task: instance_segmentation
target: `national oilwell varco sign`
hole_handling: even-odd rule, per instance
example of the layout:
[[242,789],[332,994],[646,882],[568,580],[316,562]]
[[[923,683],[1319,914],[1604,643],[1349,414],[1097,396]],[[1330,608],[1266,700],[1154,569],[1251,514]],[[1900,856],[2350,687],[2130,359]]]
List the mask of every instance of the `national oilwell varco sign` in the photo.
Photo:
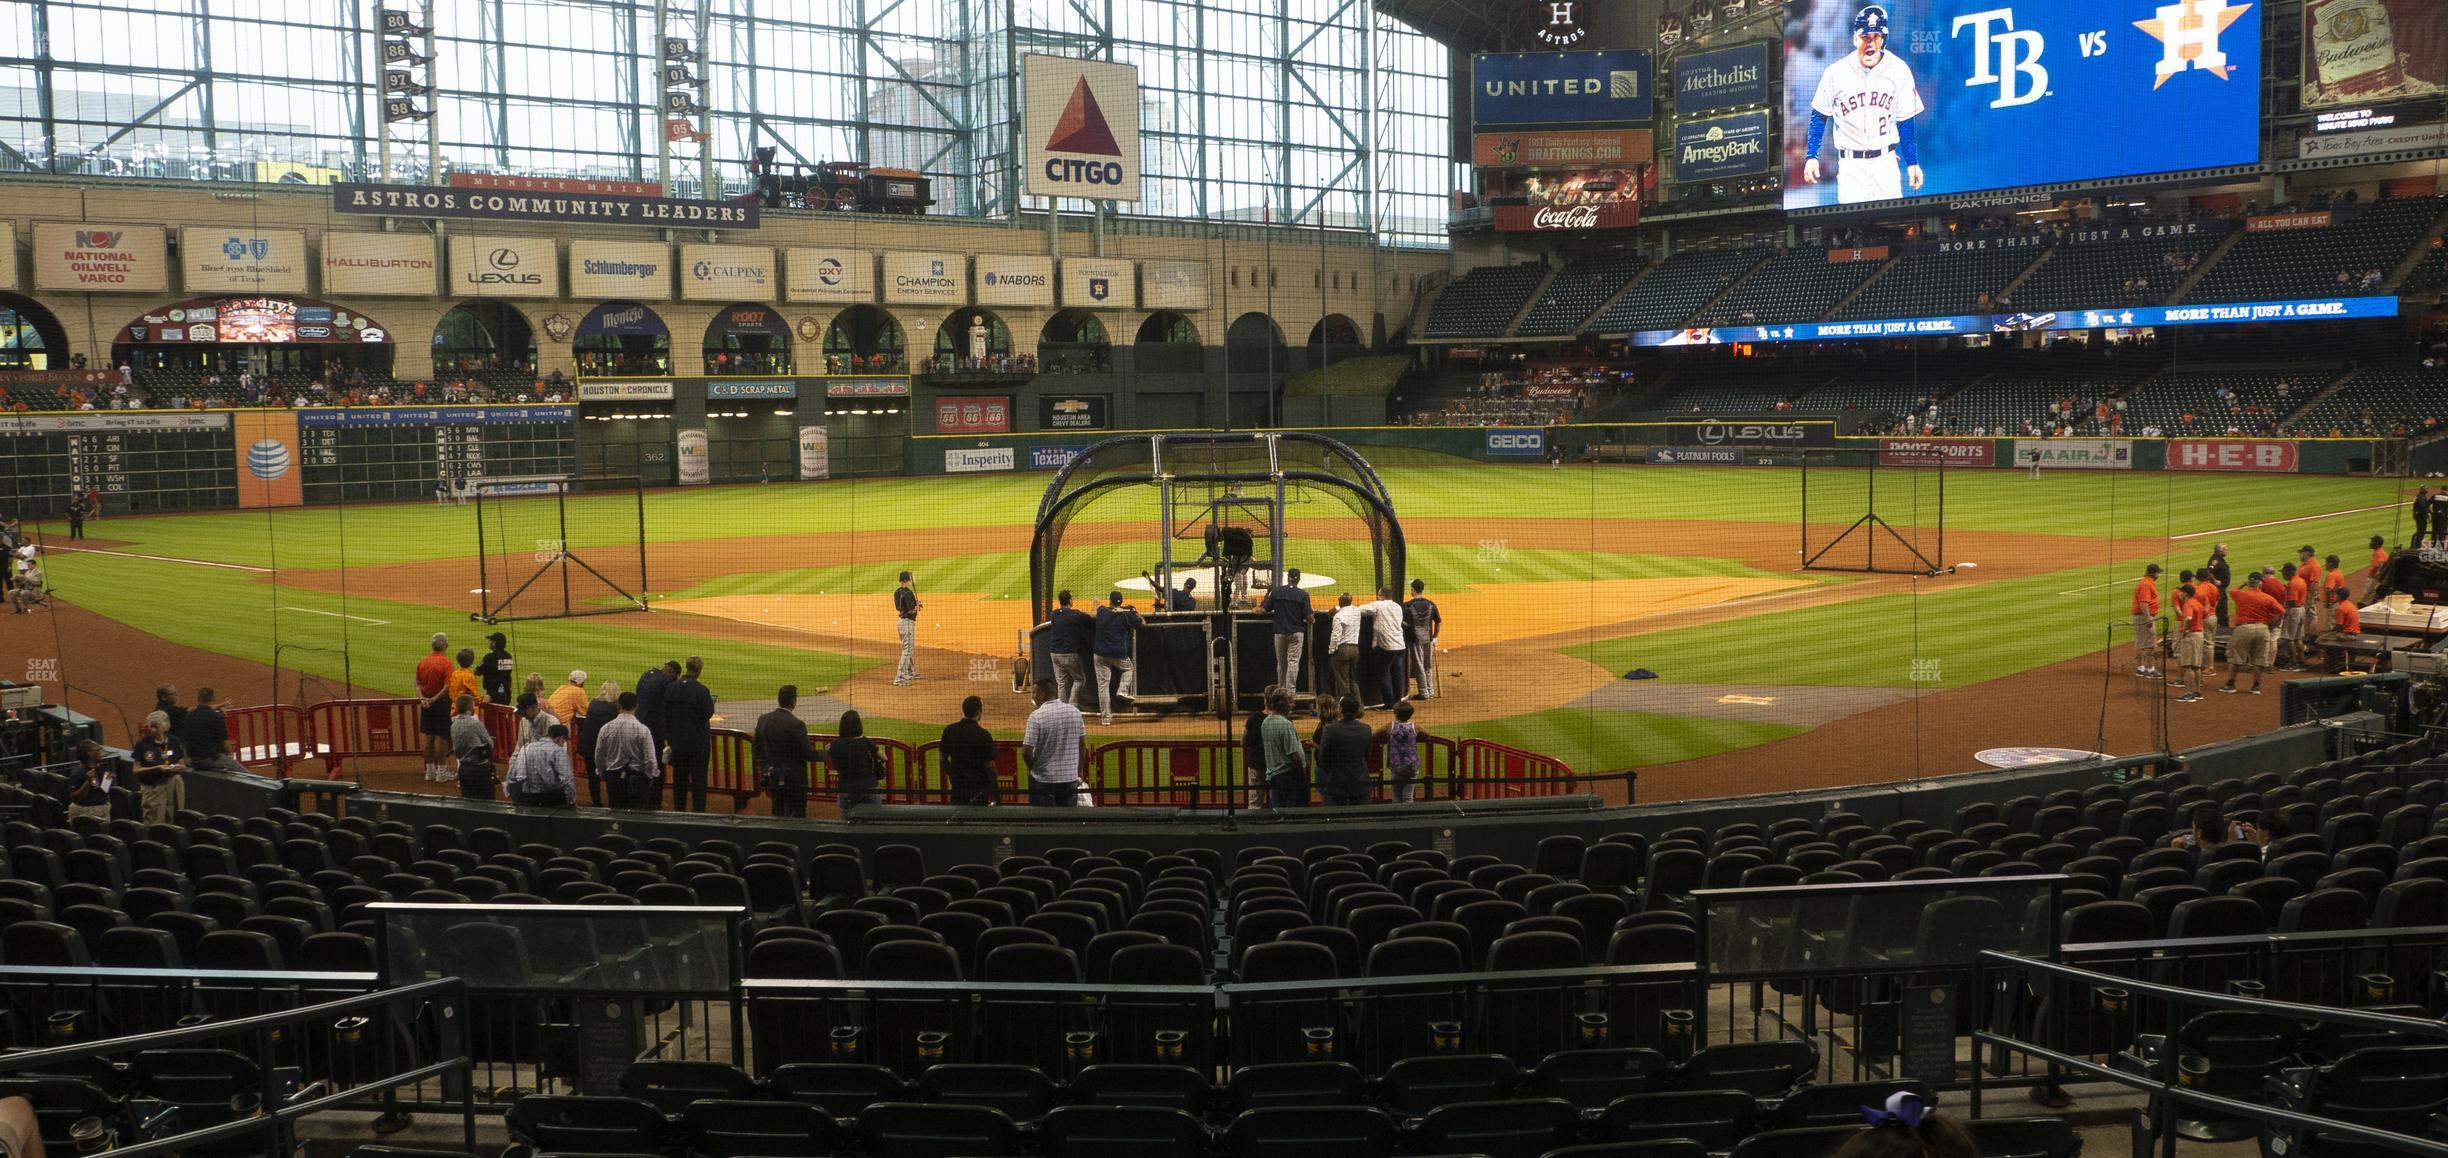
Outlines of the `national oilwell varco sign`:
[[1031,195],[1135,202],[1141,200],[1138,75],[1136,66],[1029,53],[1023,57],[1023,191]]

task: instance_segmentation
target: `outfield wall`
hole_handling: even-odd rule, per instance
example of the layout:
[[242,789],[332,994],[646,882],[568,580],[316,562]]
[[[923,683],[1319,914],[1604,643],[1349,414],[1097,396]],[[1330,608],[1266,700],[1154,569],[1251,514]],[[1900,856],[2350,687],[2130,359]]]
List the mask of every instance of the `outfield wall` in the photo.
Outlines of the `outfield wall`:
[[[1080,448],[1112,436],[1262,427],[1274,409],[1315,423],[1277,427],[1327,434],[1382,458],[1414,453],[1452,461],[1537,464],[1560,452],[1567,460],[1675,466],[1797,465],[1806,450],[1832,452],[1835,465],[1921,466],[1942,461],[1959,469],[2023,469],[2038,448],[2045,469],[2361,475],[2395,447],[2373,439],[1993,439],[1845,436],[1830,422],[1671,422],[1530,427],[1431,427],[1366,425],[1382,415],[1383,399],[1328,396],[1277,400],[1263,391],[1221,391],[1185,372],[1171,391],[1067,390],[1082,377],[1037,383],[1021,376],[777,376],[769,378],[668,377],[587,380],[572,403],[218,411],[112,411],[0,414],[0,509],[42,517],[63,510],[70,495],[99,490],[107,513],[429,499],[442,479],[585,475],[637,476],[651,486],[847,477],[1054,470]],[[2412,455],[2417,471],[2441,470],[2448,448],[2434,444]]]

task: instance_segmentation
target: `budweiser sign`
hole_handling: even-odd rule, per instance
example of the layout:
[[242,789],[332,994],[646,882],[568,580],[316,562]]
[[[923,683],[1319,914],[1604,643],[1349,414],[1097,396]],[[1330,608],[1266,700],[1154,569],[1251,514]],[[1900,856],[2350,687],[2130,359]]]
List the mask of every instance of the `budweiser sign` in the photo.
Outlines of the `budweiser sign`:
[[1496,227],[1504,231],[1569,231],[1628,228],[1638,224],[1638,206],[1636,202],[1620,201],[1601,204],[1584,204],[1564,206],[1497,206]]

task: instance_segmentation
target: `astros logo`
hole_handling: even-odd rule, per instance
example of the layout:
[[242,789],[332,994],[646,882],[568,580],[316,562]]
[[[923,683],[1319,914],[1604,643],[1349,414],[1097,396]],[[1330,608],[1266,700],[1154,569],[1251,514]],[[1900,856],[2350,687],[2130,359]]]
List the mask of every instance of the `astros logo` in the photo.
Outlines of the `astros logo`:
[[2229,78],[2230,66],[2218,40],[2220,34],[2249,10],[2251,4],[2231,5],[2224,0],[2173,0],[2158,7],[2155,19],[2134,22],[2137,27],[2163,42],[2164,52],[2155,69],[2154,90],[2182,71],[2194,68],[2212,72],[2223,80]]

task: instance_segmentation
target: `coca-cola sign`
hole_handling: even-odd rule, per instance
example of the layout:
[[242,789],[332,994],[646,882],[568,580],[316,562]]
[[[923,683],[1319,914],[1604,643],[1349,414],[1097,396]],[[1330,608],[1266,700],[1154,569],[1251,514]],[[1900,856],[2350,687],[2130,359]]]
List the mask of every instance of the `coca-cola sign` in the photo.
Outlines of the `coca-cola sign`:
[[1496,226],[1500,231],[1523,232],[1548,232],[1630,228],[1638,224],[1638,203],[1626,200],[1602,204],[1548,205],[1537,206],[1515,205],[1496,207]]

